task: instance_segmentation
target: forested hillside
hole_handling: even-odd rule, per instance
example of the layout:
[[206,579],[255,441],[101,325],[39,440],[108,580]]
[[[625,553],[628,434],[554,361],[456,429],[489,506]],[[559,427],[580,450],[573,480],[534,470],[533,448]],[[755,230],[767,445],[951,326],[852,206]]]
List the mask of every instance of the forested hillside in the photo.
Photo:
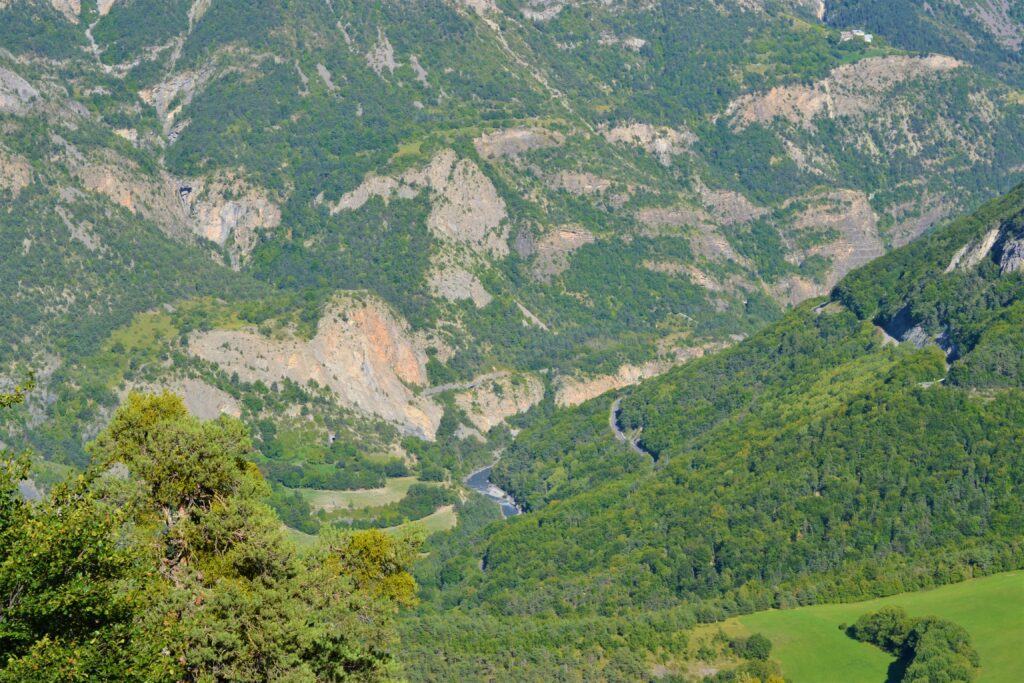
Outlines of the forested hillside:
[[[617,441],[609,424],[610,396],[539,421],[523,431],[506,451],[493,476],[531,512],[500,524],[463,529],[437,541],[420,574],[430,608],[406,626],[408,639],[421,644],[413,664],[425,680],[441,671],[459,677],[479,669],[478,643],[490,644],[490,666],[516,671],[522,657],[551,657],[548,646],[569,660],[600,661],[627,681],[633,666],[642,669],[686,649],[672,641],[681,625],[758,610],[885,595],[1020,567],[1024,563],[1021,447],[1024,436],[1024,401],[1019,312],[1024,292],[1018,248],[1024,238],[1024,186],[846,277],[828,301],[807,303],[742,344],[643,383],[623,396],[618,421],[647,454]],[[480,623],[474,644],[463,648],[452,626],[459,619],[442,607]],[[623,637],[602,639],[600,628],[566,641],[547,641],[560,626],[572,633],[591,621]],[[509,642],[524,637],[537,648],[512,656]],[[539,680],[547,660],[533,671]],[[437,668],[441,651],[448,668]]]
[[[1021,175],[1023,99],[1012,69],[950,44],[905,45],[897,37],[844,40],[841,31],[859,23],[806,1],[569,2],[426,0],[398,2],[84,0],[16,0],[0,6],[0,183],[4,281],[20,283],[6,303],[0,360],[12,381],[34,370],[41,390],[5,420],[6,443],[29,444],[75,467],[85,462],[84,447],[131,388],[172,388],[198,415],[237,414],[253,429],[264,469],[285,501],[299,488],[319,491],[381,485],[398,457],[409,471],[467,468],[503,442],[506,420],[543,400],[569,406],[737,342],[806,298],[827,292],[845,273],[1010,186]],[[57,474],[37,466],[40,483]]]

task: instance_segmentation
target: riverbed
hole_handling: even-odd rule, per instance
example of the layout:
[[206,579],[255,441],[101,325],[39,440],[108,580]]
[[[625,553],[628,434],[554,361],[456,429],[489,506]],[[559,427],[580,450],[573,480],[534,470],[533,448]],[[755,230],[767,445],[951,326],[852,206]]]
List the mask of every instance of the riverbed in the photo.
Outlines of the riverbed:
[[510,495],[489,481],[492,466],[488,466],[473,473],[465,479],[465,483],[472,489],[499,504],[504,517],[510,517],[518,515],[522,512]]

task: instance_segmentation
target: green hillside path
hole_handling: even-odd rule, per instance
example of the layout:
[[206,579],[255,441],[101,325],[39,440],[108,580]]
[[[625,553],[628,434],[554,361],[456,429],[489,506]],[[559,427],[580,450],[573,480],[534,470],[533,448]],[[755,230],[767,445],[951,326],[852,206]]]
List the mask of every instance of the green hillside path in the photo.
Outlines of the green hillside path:
[[935,615],[962,625],[970,632],[974,646],[980,654],[982,667],[978,683],[1021,683],[1024,679],[1024,571],[1016,571],[973,580],[957,584],[858,603],[814,606],[790,610],[759,612],[733,620],[747,631],[764,633],[773,643],[772,658],[780,662],[786,678],[794,683],[884,683],[891,658],[875,647],[852,640],[839,629],[839,624],[851,624],[862,615],[888,605],[900,606],[913,616]]

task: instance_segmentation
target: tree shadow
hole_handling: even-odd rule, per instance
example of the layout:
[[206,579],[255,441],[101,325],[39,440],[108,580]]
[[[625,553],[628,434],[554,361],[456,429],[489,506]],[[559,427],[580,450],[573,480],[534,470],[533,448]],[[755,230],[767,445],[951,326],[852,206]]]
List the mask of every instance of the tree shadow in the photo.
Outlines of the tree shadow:
[[[889,666],[887,670],[887,677],[884,683],[901,683],[904,679],[907,670],[913,660],[913,653],[908,653],[904,652],[899,655]],[[847,627],[845,625],[840,625],[840,629],[850,638],[859,642],[863,642],[856,638],[853,626]]]
[[903,655],[898,658],[889,665],[887,672],[887,677],[885,683],[899,683],[903,681],[907,669],[913,660],[912,656]]

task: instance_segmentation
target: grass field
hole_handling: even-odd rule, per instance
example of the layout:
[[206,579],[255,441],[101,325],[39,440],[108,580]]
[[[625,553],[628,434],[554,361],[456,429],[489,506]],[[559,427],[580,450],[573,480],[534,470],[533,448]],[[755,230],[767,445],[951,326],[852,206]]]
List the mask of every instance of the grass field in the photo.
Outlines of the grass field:
[[410,486],[417,481],[416,477],[389,478],[384,488],[351,490],[344,491],[334,490],[299,489],[314,511],[322,509],[329,513],[341,510],[356,510],[386,505],[400,500],[405,497]]
[[874,646],[853,641],[839,629],[839,624],[851,624],[862,615],[890,605],[900,606],[913,616],[935,615],[960,624],[970,632],[974,646],[981,656],[980,683],[1024,683],[1024,571],[1005,573],[939,588],[852,604],[824,605],[789,610],[760,612],[730,620],[720,626],[729,634],[762,633],[773,642],[772,658],[781,663],[785,677],[794,683],[885,683],[891,658]]
[[398,530],[410,525],[416,525],[425,529],[428,534],[448,530],[455,527],[457,523],[457,514],[452,505],[446,505],[439,508],[432,514],[418,520],[415,520],[408,523],[385,529],[390,532]]
[[[416,525],[426,530],[427,534],[448,530],[455,527],[457,523],[457,514],[452,505],[446,505],[439,508],[433,513],[424,518],[393,527],[382,529],[386,532],[392,533],[412,525]],[[307,550],[316,545],[318,536],[304,533],[286,526],[281,525],[285,535],[301,550]]]

